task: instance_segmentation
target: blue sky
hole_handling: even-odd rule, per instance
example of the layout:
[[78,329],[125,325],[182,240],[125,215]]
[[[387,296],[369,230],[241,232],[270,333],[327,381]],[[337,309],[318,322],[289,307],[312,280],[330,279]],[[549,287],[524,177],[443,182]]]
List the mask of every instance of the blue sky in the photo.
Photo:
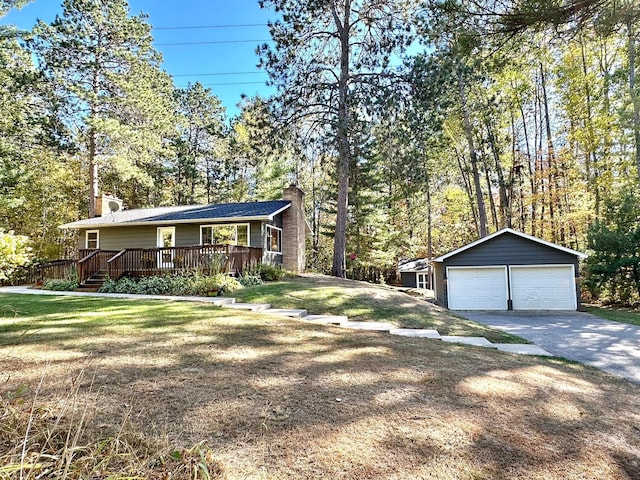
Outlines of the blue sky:
[[[170,1],[148,0],[129,0],[131,14],[145,13],[149,15],[148,21],[153,27],[154,44],[164,57],[163,67],[174,79],[175,86],[186,86],[188,82],[199,81],[212,90],[221,100],[229,115],[235,115],[242,93],[252,96],[259,94],[264,97],[268,96],[274,91],[265,85],[267,75],[256,67],[258,60],[254,50],[258,44],[270,38],[266,25],[267,21],[276,17],[272,11],[260,9],[257,0],[192,0]],[[60,0],[35,0],[20,10],[13,10],[0,20],[1,24],[12,24],[24,29],[30,29],[38,18],[49,23],[61,12]],[[175,27],[218,27],[214,28],[179,28]],[[228,42],[224,43],[208,43],[194,44],[198,42]],[[165,45],[188,42],[188,45]]]

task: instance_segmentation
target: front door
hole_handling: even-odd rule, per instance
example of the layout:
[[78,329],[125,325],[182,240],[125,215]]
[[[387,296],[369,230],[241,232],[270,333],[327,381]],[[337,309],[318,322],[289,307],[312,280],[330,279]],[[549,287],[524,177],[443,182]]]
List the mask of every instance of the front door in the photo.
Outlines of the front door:
[[157,247],[160,249],[158,253],[158,264],[159,268],[173,268],[173,261],[174,253],[173,248],[175,245],[175,227],[157,227]]

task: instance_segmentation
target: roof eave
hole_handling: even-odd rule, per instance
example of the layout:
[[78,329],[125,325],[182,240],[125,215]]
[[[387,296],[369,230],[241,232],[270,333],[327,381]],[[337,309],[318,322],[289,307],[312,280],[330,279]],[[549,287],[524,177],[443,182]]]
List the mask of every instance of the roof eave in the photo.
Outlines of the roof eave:
[[262,216],[238,217],[221,217],[211,218],[211,217],[196,219],[174,220],[162,220],[140,221],[122,222],[100,223],[89,223],[79,224],[75,222],[58,226],[61,230],[65,228],[72,229],[95,228],[115,227],[134,226],[159,225],[170,225],[196,223],[222,223],[258,221],[268,221],[272,220],[271,215],[260,215]]
[[273,220],[275,216],[287,209],[291,207],[291,203],[289,203],[289,204],[277,210],[269,215],[268,216],[268,220]]

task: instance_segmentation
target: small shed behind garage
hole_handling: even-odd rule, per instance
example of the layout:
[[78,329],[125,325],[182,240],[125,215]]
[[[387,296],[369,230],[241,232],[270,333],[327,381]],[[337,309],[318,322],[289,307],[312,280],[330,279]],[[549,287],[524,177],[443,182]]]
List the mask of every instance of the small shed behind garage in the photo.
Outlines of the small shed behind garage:
[[504,229],[449,253],[434,259],[436,300],[441,305],[453,310],[576,310],[579,305],[579,260],[587,257],[583,253],[510,229]]
[[406,259],[400,259],[398,263],[398,269],[403,287],[409,287],[433,290],[433,271],[431,261],[426,258],[408,258]]

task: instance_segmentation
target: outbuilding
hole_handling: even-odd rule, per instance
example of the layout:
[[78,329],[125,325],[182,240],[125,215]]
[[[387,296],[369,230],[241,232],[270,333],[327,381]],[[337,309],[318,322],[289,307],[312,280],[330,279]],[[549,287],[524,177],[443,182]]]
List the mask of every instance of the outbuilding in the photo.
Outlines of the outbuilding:
[[429,259],[425,258],[405,258],[398,261],[398,272],[400,276],[402,286],[405,287],[433,290],[433,281],[432,283],[433,274],[432,265]]
[[436,302],[452,310],[576,310],[580,304],[579,277],[579,260],[586,258],[586,254],[507,228],[434,259]]

